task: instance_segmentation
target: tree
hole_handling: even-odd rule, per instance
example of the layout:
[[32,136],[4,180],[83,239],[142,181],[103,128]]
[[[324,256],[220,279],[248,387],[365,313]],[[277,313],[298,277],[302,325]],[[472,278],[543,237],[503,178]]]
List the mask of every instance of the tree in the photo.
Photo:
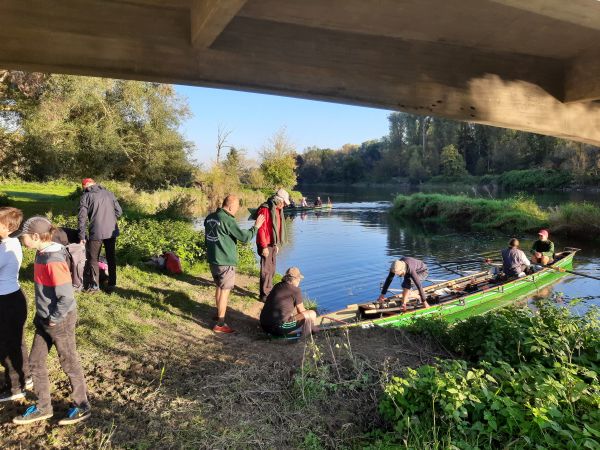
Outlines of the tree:
[[466,174],[465,160],[458,150],[455,145],[451,144],[443,148],[440,157],[440,163],[442,174],[448,177],[457,177]]
[[[127,181],[138,187],[151,189],[170,184],[185,184],[191,181],[194,166],[190,160],[191,144],[184,139],[178,130],[182,120],[189,116],[188,104],[176,95],[173,86],[153,83],[58,75],[31,78],[20,85],[28,87],[19,91],[14,88],[2,90],[2,104],[12,104],[17,110],[15,124],[22,139],[14,146],[11,158],[5,155],[1,162],[2,167],[17,170],[17,175],[32,179],[45,179],[62,177],[79,178],[86,176]],[[23,92],[35,92],[26,102],[23,98]]]
[[275,134],[261,152],[261,163],[260,168],[265,180],[267,186],[274,189],[281,187],[291,189],[295,186],[297,181],[296,168],[296,150],[289,140],[284,129],[282,129]]
[[222,150],[226,148],[233,148],[226,144],[228,137],[232,134],[233,130],[226,129],[225,127],[220,124],[218,127],[217,140],[216,147],[217,153],[216,162],[219,163]]

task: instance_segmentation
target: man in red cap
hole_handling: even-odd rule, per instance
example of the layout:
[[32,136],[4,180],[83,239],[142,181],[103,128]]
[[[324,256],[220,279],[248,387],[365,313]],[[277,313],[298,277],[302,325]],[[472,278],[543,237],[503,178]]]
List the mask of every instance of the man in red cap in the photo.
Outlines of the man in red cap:
[[[116,285],[116,258],[115,253],[116,239],[119,234],[117,220],[122,214],[122,210],[114,194],[98,184],[92,178],[84,178],[82,182],[83,194],[80,200],[78,219],[79,238],[82,244],[86,244],[86,255],[87,259],[85,273],[85,291],[92,293],[99,291],[99,276],[98,261],[102,247],[104,244],[109,274],[107,292],[112,292]],[[87,230],[89,222],[89,230]]]
[[547,265],[553,261],[554,255],[554,243],[549,240],[549,233],[547,229],[543,229],[538,232],[538,240],[534,242],[531,251],[532,256],[530,261],[535,264]]

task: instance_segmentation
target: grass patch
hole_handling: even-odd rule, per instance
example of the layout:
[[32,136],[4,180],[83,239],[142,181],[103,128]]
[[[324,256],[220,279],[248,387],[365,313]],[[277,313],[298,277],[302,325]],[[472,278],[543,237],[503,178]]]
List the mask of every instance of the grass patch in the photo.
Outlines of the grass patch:
[[455,196],[440,194],[426,194],[418,193],[409,196],[405,195],[399,195],[395,198],[392,210],[393,214],[400,217],[412,217],[423,221],[440,223],[478,230],[496,229],[506,231],[529,231],[547,225],[547,215],[532,199],[521,197],[503,200],[492,200],[472,198],[464,196]]
[[574,235],[600,230],[600,207],[587,203],[568,203],[554,208],[542,209],[532,198],[520,196],[501,200],[485,199],[454,195],[417,193],[412,195],[398,195],[395,199],[391,211],[396,217],[417,219],[426,223],[435,223],[453,226],[457,228],[479,230],[483,231],[493,229],[508,232],[521,232],[534,231],[544,227],[549,227],[553,234],[569,234]]

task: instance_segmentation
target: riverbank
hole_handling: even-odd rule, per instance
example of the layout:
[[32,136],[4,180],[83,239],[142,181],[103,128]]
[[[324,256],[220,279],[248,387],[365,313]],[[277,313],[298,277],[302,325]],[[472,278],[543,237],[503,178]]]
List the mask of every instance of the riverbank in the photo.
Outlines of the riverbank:
[[587,203],[569,203],[552,208],[541,208],[532,198],[518,197],[501,200],[485,199],[439,194],[428,194],[418,193],[410,195],[398,195],[394,200],[391,211],[396,217],[412,218],[424,222],[437,223],[464,229],[483,230],[496,230],[508,232],[531,232],[547,226],[555,233],[567,235],[589,234],[592,229],[595,236],[600,229],[600,207]]
[[[120,265],[118,288],[114,294],[78,294],[80,320],[77,337],[94,409],[92,420],[73,428],[58,428],[56,422],[68,407],[68,383],[53,354],[49,360],[56,414],[49,422],[19,429],[9,421],[24,405],[0,405],[0,448],[111,448],[115,449],[178,448],[301,448],[313,450],[331,448],[404,448],[441,449],[464,444],[484,446],[492,431],[482,429],[469,418],[454,427],[447,425],[450,415],[430,394],[432,381],[454,377],[457,372],[436,360],[462,358],[467,365],[478,359],[482,349],[493,349],[506,344],[506,354],[517,354],[514,348],[525,348],[530,341],[552,346],[559,340],[555,334],[531,333],[525,319],[512,329],[502,318],[475,318],[457,332],[450,331],[438,322],[426,322],[409,330],[361,329],[317,335],[306,343],[267,340],[256,323],[262,306],[257,300],[258,282],[256,276],[240,275],[231,300],[227,322],[239,332],[234,335],[215,335],[211,329],[214,312],[214,289],[203,258],[202,235],[189,222],[150,216],[126,219],[118,243]],[[164,246],[179,246],[184,250],[184,273],[174,277],[141,265],[141,254],[158,251]],[[31,306],[33,296],[32,253],[27,251],[20,278]],[[524,437],[501,433],[493,443],[502,446],[515,440],[515,448],[526,448],[527,440],[537,432],[538,428],[519,431]],[[421,410],[422,427],[408,419],[409,428],[404,428],[405,413],[390,406],[402,401],[411,403]],[[573,335],[587,336],[598,344],[597,330],[583,327],[580,322],[552,321]],[[456,385],[434,386],[454,406]],[[46,192],[58,202],[69,194],[47,187]],[[527,406],[510,394],[501,398],[522,405],[513,410],[527,413]],[[492,417],[500,413],[489,401],[480,411]],[[32,203],[31,213],[46,213],[46,203]],[[397,379],[427,388],[424,392],[406,388]],[[593,392],[584,392],[581,399],[594,406]],[[73,216],[55,216],[55,221],[72,224]],[[577,422],[554,418],[562,429]],[[501,330],[517,330],[509,343]],[[31,310],[26,338],[32,342]],[[464,427],[476,430],[467,437],[459,435]],[[252,273],[253,256],[243,270]],[[435,370],[446,375],[435,377],[427,376]],[[481,391],[470,390],[473,397],[483,395]],[[412,402],[413,394],[424,401]],[[466,348],[467,341],[480,344]],[[539,428],[549,426],[545,418]]]

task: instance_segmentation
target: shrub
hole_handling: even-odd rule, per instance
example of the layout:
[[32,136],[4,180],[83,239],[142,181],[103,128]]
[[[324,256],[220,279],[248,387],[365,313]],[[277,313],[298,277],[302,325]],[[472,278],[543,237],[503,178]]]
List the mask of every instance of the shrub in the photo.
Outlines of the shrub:
[[600,322],[597,311],[592,310],[583,317],[572,316],[567,309],[541,303],[536,314],[527,308],[511,308],[471,318],[453,325],[443,326],[438,318],[419,319],[408,329],[414,332],[425,331],[443,341],[445,346],[468,360],[440,361],[436,366],[426,365],[416,370],[408,369],[403,376],[395,376],[386,386],[380,409],[383,418],[393,425],[394,433],[387,435],[386,441],[405,442],[412,435],[424,435],[430,429],[460,448],[488,447],[501,448],[508,445],[517,448],[598,448],[600,444],[600,386],[597,379],[600,368]]

